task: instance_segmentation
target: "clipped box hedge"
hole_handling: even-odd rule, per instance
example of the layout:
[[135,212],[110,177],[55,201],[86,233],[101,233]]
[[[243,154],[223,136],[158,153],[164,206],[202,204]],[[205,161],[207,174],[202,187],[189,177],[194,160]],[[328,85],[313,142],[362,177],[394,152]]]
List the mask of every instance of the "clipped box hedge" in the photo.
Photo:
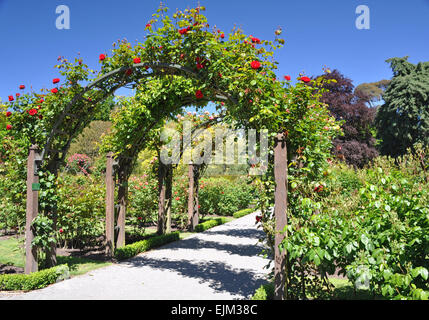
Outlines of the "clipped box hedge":
[[245,216],[254,212],[256,210],[252,208],[247,208],[249,209],[245,209],[235,212],[233,215],[233,217],[237,219]]
[[194,231],[197,232],[202,232],[207,230],[211,228],[225,223],[229,221],[228,219],[224,217],[219,217],[221,218],[215,218],[199,224],[196,226],[195,227]]
[[39,289],[46,287],[49,285],[65,279],[69,278],[69,269],[67,265],[62,265],[51,268],[43,270],[29,274],[8,274],[0,275],[0,291],[21,291],[19,290],[27,291]]
[[138,254],[160,246],[170,242],[176,241],[180,239],[179,232],[173,232],[173,233],[157,236],[152,237],[148,239],[136,242],[125,246],[120,248],[115,248],[114,254],[116,259],[121,260],[127,259],[135,256]]

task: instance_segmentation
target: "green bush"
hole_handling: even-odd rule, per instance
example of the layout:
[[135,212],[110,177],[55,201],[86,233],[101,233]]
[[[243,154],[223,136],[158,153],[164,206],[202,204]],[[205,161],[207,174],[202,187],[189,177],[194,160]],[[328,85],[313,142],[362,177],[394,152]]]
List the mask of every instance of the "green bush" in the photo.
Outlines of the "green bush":
[[215,218],[199,224],[195,227],[195,231],[198,232],[202,232],[219,225],[221,225],[228,222],[228,219],[224,217],[219,217],[221,218]]
[[170,242],[176,241],[180,239],[178,232],[174,232],[166,235],[155,236],[145,240],[133,243],[125,246],[121,248],[116,248],[114,254],[116,259],[121,260],[127,259],[135,256],[138,254],[160,246]]
[[200,212],[203,215],[214,215],[231,216],[238,211],[249,207],[250,202],[254,199],[255,189],[246,178],[239,178],[232,180],[224,178],[209,178],[207,179],[201,179],[200,184],[199,196]]
[[243,217],[252,213],[256,210],[252,208],[247,208],[249,209],[245,209],[235,212],[233,215],[233,217],[237,219]]
[[268,284],[261,285],[261,287],[256,290],[254,296],[250,299],[253,300],[273,300],[274,296],[274,287],[273,283],[266,283]]
[[104,179],[92,176],[63,174],[58,177],[57,191],[58,197],[58,216],[57,225],[59,246],[63,246],[77,248],[82,248],[86,246],[92,246],[99,245],[99,237],[104,234],[105,212],[105,192]]
[[52,268],[43,270],[29,274],[10,274],[0,275],[0,291],[16,291],[21,290],[28,291],[43,288],[58,281],[66,279],[69,277],[69,268],[65,265],[61,265]]

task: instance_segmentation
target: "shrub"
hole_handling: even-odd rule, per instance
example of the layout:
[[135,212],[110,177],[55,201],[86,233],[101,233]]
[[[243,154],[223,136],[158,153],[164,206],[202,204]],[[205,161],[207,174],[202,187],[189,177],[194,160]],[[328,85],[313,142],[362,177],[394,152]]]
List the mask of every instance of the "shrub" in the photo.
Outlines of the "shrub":
[[120,248],[116,248],[114,254],[116,259],[121,260],[127,259],[135,256],[141,253],[160,246],[170,242],[176,241],[180,239],[179,232],[174,232],[169,234],[157,236],[152,237],[148,239],[130,244]]
[[250,299],[253,300],[273,300],[274,296],[274,284],[272,283],[268,283],[263,285],[256,290],[254,296]]
[[152,178],[146,174],[142,176],[134,176],[129,179],[129,202],[127,210],[128,220],[126,221],[133,225],[141,227],[148,223],[157,223],[158,199],[158,183],[156,179]]
[[71,247],[77,247],[82,248],[86,246],[91,246],[99,244],[97,238],[104,234],[105,212],[105,190],[104,181],[100,178],[96,178],[91,176],[63,174],[59,176],[57,192],[59,200],[58,203],[58,213],[57,228],[60,232],[58,236],[59,245]]
[[196,226],[195,227],[195,231],[198,232],[202,232],[214,227],[228,222],[228,219],[224,217],[219,218],[211,219],[205,222],[201,223]]
[[68,158],[67,161],[66,171],[67,171],[73,174],[84,173],[82,174],[88,175],[90,172],[90,167],[92,162],[90,158],[87,155],[83,154],[74,154]]
[[200,211],[202,215],[213,215],[232,216],[235,212],[249,207],[250,202],[254,199],[255,189],[245,178],[239,178],[232,181],[225,178],[209,178],[207,179],[202,179],[200,183],[199,197]]
[[237,219],[243,217],[252,213],[256,210],[252,208],[247,208],[249,209],[245,209],[235,212],[233,215],[233,217]]
[[13,291],[22,290],[26,291],[44,288],[45,287],[56,282],[69,278],[69,268],[65,265],[61,265],[52,268],[43,270],[29,274],[10,274],[0,275],[0,291]]

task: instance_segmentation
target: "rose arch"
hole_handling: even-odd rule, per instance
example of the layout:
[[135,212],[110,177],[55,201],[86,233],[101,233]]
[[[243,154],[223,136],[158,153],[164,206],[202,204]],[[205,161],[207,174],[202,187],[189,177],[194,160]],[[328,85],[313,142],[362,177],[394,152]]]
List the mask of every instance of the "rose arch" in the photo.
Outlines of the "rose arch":
[[[37,270],[37,259],[30,240],[34,237],[31,224],[40,210],[55,221],[56,209],[54,184],[45,182],[55,181],[59,168],[64,161],[71,142],[89,123],[100,110],[103,101],[121,87],[131,87],[136,89],[135,103],[116,110],[112,132],[104,141],[104,150],[108,152],[106,175],[106,236],[110,253],[113,248],[114,186],[112,175],[118,176],[118,193],[120,234],[117,245],[124,245],[124,231],[127,183],[133,165],[139,152],[153,139],[153,133],[161,127],[165,121],[182,112],[186,106],[193,105],[203,108],[210,100],[221,104],[225,121],[233,121],[236,126],[269,131],[271,139],[270,145],[273,151],[269,172],[273,178],[267,180],[275,190],[274,211],[275,235],[273,240],[277,299],[284,297],[285,269],[286,256],[278,247],[286,235],[284,231],[287,221],[287,155],[286,140],[301,139],[310,113],[322,126],[329,121],[319,102],[315,89],[320,80],[315,80],[312,87],[305,85],[311,79],[304,79],[293,86],[286,80],[277,80],[275,73],[277,63],[273,60],[273,51],[284,44],[277,31],[275,41],[267,41],[246,35],[239,28],[235,28],[227,35],[216,27],[211,30],[203,13],[204,7],[175,12],[171,18],[166,15],[167,8],[161,7],[146,26],[147,34],[144,42],[133,46],[125,40],[115,42],[111,54],[100,53],[101,70],[95,79],[91,79],[92,70],[77,57],[73,63],[59,56],[60,63],[57,67],[64,79],[58,88],[59,78],[52,81],[58,85],[45,94],[26,94],[9,103],[13,111],[8,129],[11,135],[24,138],[30,148],[27,165],[26,273]],[[55,263],[55,250],[51,250],[52,263]]]

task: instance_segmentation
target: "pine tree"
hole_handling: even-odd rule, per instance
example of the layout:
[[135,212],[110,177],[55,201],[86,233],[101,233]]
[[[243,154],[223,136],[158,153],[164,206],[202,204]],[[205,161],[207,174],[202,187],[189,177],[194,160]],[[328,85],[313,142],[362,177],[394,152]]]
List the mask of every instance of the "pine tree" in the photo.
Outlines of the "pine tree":
[[380,150],[382,154],[389,155],[395,157],[405,154],[408,148],[412,148],[415,143],[421,143],[427,147],[429,144],[429,62],[421,62],[416,65],[408,62],[408,57],[388,59],[386,62],[390,63],[394,76],[383,95],[384,104],[379,107],[375,120],[378,131],[377,137],[381,139]]

